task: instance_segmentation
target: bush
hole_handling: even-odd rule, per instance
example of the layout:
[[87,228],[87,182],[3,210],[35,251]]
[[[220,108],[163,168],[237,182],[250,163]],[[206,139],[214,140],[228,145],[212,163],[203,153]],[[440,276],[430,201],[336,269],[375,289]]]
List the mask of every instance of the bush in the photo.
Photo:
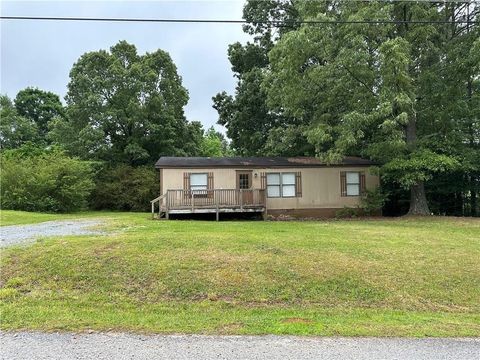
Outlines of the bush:
[[363,215],[368,216],[374,215],[374,214],[379,212],[382,208],[385,203],[387,198],[386,194],[382,193],[382,191],[378,187],[373,190],[365,190],[362,195],[359,207]]
[[352,218],[362,216],[371,216],[377,214],[382,208],[387,198],[387,197],[378,187],[373,190],[365,190],[362,195],[360,200],[360,204],[356,207],[349,207],[345,206],[344,208],[338,210],[335,214],[335,218]]
[[95,188],[91,198],[91,207],[95,209],[105,209],[125,211],[150,211],[150,201],[158,196],[159,190],[159,184],[158,175],[152,166],[133,167],[123,164],[111,167],[107,166],[97,172],[97,179]]
[[86,208],[88,198],[94,186],[91,163],[66,156],[63,152],[56,150],[45,151],[37,149],[21,149],[5,151],[0,157],[2,174],[0,182],[1,190],[0,206],[4,209],[20,210],[42,212],[67,212]]
[[345,206],[345,207],[336,211],[335,216],[335,217],[340,219],[345,218],[354,218],[360,216],[360,211],[358,208],[354,208]]

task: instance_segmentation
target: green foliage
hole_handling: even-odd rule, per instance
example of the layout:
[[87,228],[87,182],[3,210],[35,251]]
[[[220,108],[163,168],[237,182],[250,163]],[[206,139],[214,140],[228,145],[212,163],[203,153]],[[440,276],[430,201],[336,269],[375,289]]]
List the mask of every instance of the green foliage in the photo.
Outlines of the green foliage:
[[[454,3],[446,5],[428,2],[356,2],[300,1],[293,4],[303,20],[325,20],[329,21],[382,19],[402,22],[374,26],[367,24],[304,25],[281,36],[269,52],[270,65],[264,76],[263,87],[266,91],[268,108],[296,119],[295,127],[302,131],[319,156],[328,161],[335,162],[347,155],[358,155],[376,160],[383,165],[382,173],[388,181],[398,182],[401,186],[419,191],[412,199],[412,208],[429,213],[423,190],[423,183],[443,172],[452,171],[458,167],[458,160],[470,152],[480,153],[480,108],[479,93],[480,56],[470,50],[478,47],[480,32],[479,25],[464,26],[452,23],[469,15],[471,22],[478,18],[480,6],[474,4]],[[437,21],[452,20],[451,27],[440,24],[404,24],[410,19],[421,19]],[[473,175],[470,188],[475,188],[479,178]]]
[[[213,97],[214,107],[218,112],[219,116],[218,123],[226,127],[228,136],[231,140],[231,146],[237,155],[252,156],[270,155],[275,156],[313,155],[313,148],[307,141],[303,131],[298,131],[297,127],[302,125],[298,120],[284,115],[281,108],[270,109],[267,105],[267,94],[262,85],[265,80],[266,71],[269,67],[268,54],[278,36],[288,32],[296,27],[293,21],[298,18],[298,13],[291,1],[248,1],[244,8],[244,17],[249,23],[244,26],[244,31],[254,36],[254,42],[243,45],[236,43],[229,46],[228,54],[232,69],[238,81],[234,96],[222,92]],[[289,24],[273,32],[271,27],[257,21],[283,21]]]
[[87,200],[94,185],[92,179],[93,175],[90,163],[69,157],[57,150],[46,152],[39,151],[25,154],[21,149],[2,152],[0,156],[2,170],[1,183],[1,197],[0,202],[2,209],[54,212],[65,212],[83,209],[87,206]]
[[359,205],[355,207],[351,207],[345,206],[341,209],[337,210],[334,216],[339,219],[346,218],[354,218],[363,216],[367,216],[378,215],[385,203],[388,197],[379,187],[371,190],[367,189],[364,190],[361,196]]
[[188,100],[188,92],[182,85],[181,78],[168,53],[160,50],[142,55],[137,54],[135,46],[125,41],[121,41],[107,51],[103,50],[86,53],[80,57],[71,70],[66,99],[68,107],[67,118],[53,122],[51,138],[54,142],[63,145],[70,153],[86,159],[96,159],[116,163],[122,162],[133,165],[152,164],[161,155],[173,155],[184,156],[193,155],[198,151],[201,140],[201,129],[197,123],[189,123],[185,118],[183,108]]
[[434,175],[444,172],[457,170],[460,166],[458,161],[450,156],[436,154],[428,150],[422,150],[420,151],[416,151],[406,158],[396,158],[385,164],[382,169],[385,178],[397,182],[403,187],[407,189],[420,181],[427,181],[432,179]]
[[270,114],[265,103],[265,93],[261,88],[263,77],[262,69],[254,66],[249,72],[240,75],[236,90],[235,97],[228,95],[224,92],[217,94],[213,99],[214,104],[213,106],[219,114],[219,118],[218,123],[227,128],[227,136],[232,140],[231,145],[237,154],[245,156],[260,155],[269,133],[275,121],[275,117]]
[[159,188],[158,172],[151,166],[146,166],[134,167],[124,164],[120,164],[115,166],[110,166],[106,165],[100,168],[97,172],[97,176],[94,190],[91,197],[90,204],[91,208],[96,209],[105,209],[125,211],[150,211],[150,200],[158,196]]
[[229,156],[230,152],[229,145],[223,135],[215,130],[212,125],[206,132],[203,137],[200,149],[200,156],[211,157],[218,157]]
[[65,111],[58,95],[51,92],[44,91],[37,88],[32,88],[30,87],[18,92],[14,101],[18,114],[34,122],[37,126],[40,136],[44,138],[48,132],[49,128],[49,123],[55,118],[63,118],[65,115]]
[[387,195],[378,187],[372,190],[366,188],[362,194],[360,201],[359,208],[361,212],[364,216],[365,215],[369,216],[377,214],[381,210],[385,203],[387,199]]
[[15,149],[29,142],[36,142],[39,140],[38,129],[36,125],[32,120],[20,115],[8,97],[0,94],[0,143],[1,149]]
[[335,217],[338,219],[355,218],[360,216],[360,210],[357,208],[345,206],[343,208],[336,211],[335,213]]

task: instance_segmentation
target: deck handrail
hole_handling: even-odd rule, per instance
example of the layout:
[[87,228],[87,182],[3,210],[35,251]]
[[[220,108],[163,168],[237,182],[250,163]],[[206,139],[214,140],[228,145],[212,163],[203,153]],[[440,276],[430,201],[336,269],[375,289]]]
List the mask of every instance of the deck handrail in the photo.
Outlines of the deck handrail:
[[164,198],[166,197],[166,193],[162,195],[161,195],[154,199],[149,202],[153,203],[158,202]]
[[215,209],[217,213],[217,219],[219,211],[250,211],[253,209],[266,209],[266,194],[265,189],[209,189],[201,190],[169,189],[163,194],[151,201],[152,215],[153,219],[155,215],[155,205],[158,201],[159,207],[159,219],[164,211],[165,218],[169,219],[169,212],[176,210],[190,210],[193,214],[196,210]]
[[152,219],[154,219],[155,213],[155,203],[159,202],[158,203],[159,211],[159,216],[160,218],[161,210],[161,204],[162,200],[166,198],[167,194],[168,193],[165,193],[150,201],[151,203],[151,207]]
[[257,206],[265,206],[265,189],[213,189],[197,190],[169,189],[167,193],[166,205],[168,209],[181,208],[190,208],[193,210],[198,207],[240,207],[238,208]]

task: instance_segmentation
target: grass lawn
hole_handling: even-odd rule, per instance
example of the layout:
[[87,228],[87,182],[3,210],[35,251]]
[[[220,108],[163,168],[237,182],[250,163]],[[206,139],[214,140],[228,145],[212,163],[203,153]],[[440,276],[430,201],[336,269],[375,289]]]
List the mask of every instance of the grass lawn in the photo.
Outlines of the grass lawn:
[[[151,221],[148,214],[108,213],[108,235],[42,239],[34,245],[4,249],[2,253],[1,286],[1,330],[31,329],[42,330],[105,330],[165,333],[336,335],[355,336],[480,336],[480,219],[432,218],[354,221],[262,222]],[[32,222],[37,221],[40,214],[32,214]]]
[[5,210],[0,210],[0,226],[19,225],[26,224],[30,224],[48,221],[73,219],[106,217],[111,216],[116,216],[116,213],[99,211],[95,212],[81,212],[66,214],[37,213],[31,212],[21,211]]

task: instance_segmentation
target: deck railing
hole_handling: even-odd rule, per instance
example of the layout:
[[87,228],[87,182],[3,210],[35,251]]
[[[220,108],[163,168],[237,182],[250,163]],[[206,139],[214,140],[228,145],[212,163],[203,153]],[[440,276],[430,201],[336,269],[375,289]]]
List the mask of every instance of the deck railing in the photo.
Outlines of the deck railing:
[[199,208],[244,208],[261,207],[265,206],[265,189],[211,189],[209,190],[168,190],[166,194],[166,205],[167,209],[181,209],[192,208],[192,210]]
[[219,212],[228,211],[265,211],[266,201],[264,189],[210,189],[208,190],[167,190],[167,192],[151,201],[151,206],[152,218],[155,218],[155,205],[158,204],[158,219],[162,218],[163,214],[168,219],[170,210],[186,210],[193,213],[197,209],[215,209],[217,214],[217,221]]

